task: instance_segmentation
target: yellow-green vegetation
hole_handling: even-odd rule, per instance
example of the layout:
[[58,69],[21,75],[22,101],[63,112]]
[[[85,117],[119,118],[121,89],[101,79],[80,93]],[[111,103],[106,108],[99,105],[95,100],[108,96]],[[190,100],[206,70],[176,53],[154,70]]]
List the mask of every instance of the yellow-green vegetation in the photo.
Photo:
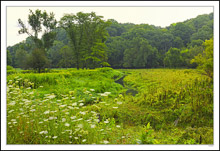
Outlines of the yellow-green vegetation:
[[51,70],[47,73],[30,73],[16,72],[7,76],[7,144],[213,144],[213,83],[212,79],[204,75],[199,74],[196,69],[126,69],[114,70],[110,68],[99,68],[91,70],[61,69]]

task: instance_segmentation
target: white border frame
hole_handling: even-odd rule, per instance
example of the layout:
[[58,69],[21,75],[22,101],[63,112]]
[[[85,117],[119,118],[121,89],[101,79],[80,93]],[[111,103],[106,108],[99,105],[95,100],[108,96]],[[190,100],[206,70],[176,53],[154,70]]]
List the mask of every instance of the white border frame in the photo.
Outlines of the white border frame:
[[[147,149],[153,150],[157,149],[162,150],[177,150],[181,149],[192,150],[219,150],[219,88],[219,1],[52,1],[54,2],[48,1],[1,1],[1,32],[2,30],[1,39],[1,100],[1,149],[6,150],[32,150],[36,149],[41,150],[94,150],[132,150],[149,150]],[[6,107],[6,46],[6,6],[16,6],[20,7],[25,6],[52,6],[56,7],[75,6],[91,6],[89,7],[96,6],[100,7],[103,6],[122,6],[124,7],[129,6],[133,7],[144,6],[163,6],[165,7],[172,6],[170,7],[181,6],[191,7],[196,6],[214,6],[214,145],[6,145]]]

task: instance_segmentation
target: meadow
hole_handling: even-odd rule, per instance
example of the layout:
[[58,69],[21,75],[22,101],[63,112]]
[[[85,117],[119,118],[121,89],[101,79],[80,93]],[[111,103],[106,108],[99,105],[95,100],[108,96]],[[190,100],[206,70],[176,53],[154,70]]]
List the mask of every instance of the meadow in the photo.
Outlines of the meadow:
[[126,69],[99,68],[95,69],[53,69],[49,70],[44,73],[36,73],[26,70],[13,71],[11,68],[7,76],[7,144],[213,144],[213,80],[204,75],[202,75],[195,69]]

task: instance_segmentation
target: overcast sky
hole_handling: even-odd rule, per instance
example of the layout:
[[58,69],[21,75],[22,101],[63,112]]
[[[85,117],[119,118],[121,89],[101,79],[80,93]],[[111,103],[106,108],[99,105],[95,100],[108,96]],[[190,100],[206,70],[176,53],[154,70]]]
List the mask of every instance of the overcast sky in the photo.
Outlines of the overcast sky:
[[19,29],[18,24],[18,18],[25,22],[27,22],[29,11],[29,9],[34,10],[39,9],[43,11],[52,12],[55,14],[55,18],[58,20],[66,13],[72,13],[74,14],[81,11],[85,13],[94,12],[98,15],[103,16],[105,20],[110,19],[114,19],[121,23],[131,23],[140,24],[142,23],[147,24],[164,27],[168,26],[173,23],[180,22],[184,21],[191,18],[194,18],[199,15],[206,14],[213,12],[213,7],[7,7],[7,46],[11,46],[26,39],[27,35],[25,34],[19,35],[18,32]]

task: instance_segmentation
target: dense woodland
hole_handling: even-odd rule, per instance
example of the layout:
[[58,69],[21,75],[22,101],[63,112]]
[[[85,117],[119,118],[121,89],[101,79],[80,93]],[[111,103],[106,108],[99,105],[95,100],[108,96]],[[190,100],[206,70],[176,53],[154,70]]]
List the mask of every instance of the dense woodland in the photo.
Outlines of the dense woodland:
[[[33,13],[30,9],[29,20],[29,24],[33,27],[29,30],[19,18],[19,23],[21,27],[19,31],[20,34],[28,34],[29,36],[26,40],[12,46],[7,47],[7,64],[17,68],[28,69],[36,69],[40,71],[45,68],[93,68],[106,66],[110,66],[113,68],[159,68],[163,67],[168,68],[196,68],[199,63],[190,61],[195,57],[203,52],[205,47],[204,44],[205,40],[210,40],[213,36],[213,13],[210,14],[200,15],[195,18],[187,20],[183,22],[174,23],[165,28],[157,27],[153,25],[144,24],[120,23],[113,19],[104,21],[102,16],[97,16],[94,12],[90,13],[84,13],[80,12],[75,15],[73,14],[67,14],[60,19],[60,21],[55,21],[53,13],[48,14],[39,10]],[[44,35],[39,39],[39,33]]]

